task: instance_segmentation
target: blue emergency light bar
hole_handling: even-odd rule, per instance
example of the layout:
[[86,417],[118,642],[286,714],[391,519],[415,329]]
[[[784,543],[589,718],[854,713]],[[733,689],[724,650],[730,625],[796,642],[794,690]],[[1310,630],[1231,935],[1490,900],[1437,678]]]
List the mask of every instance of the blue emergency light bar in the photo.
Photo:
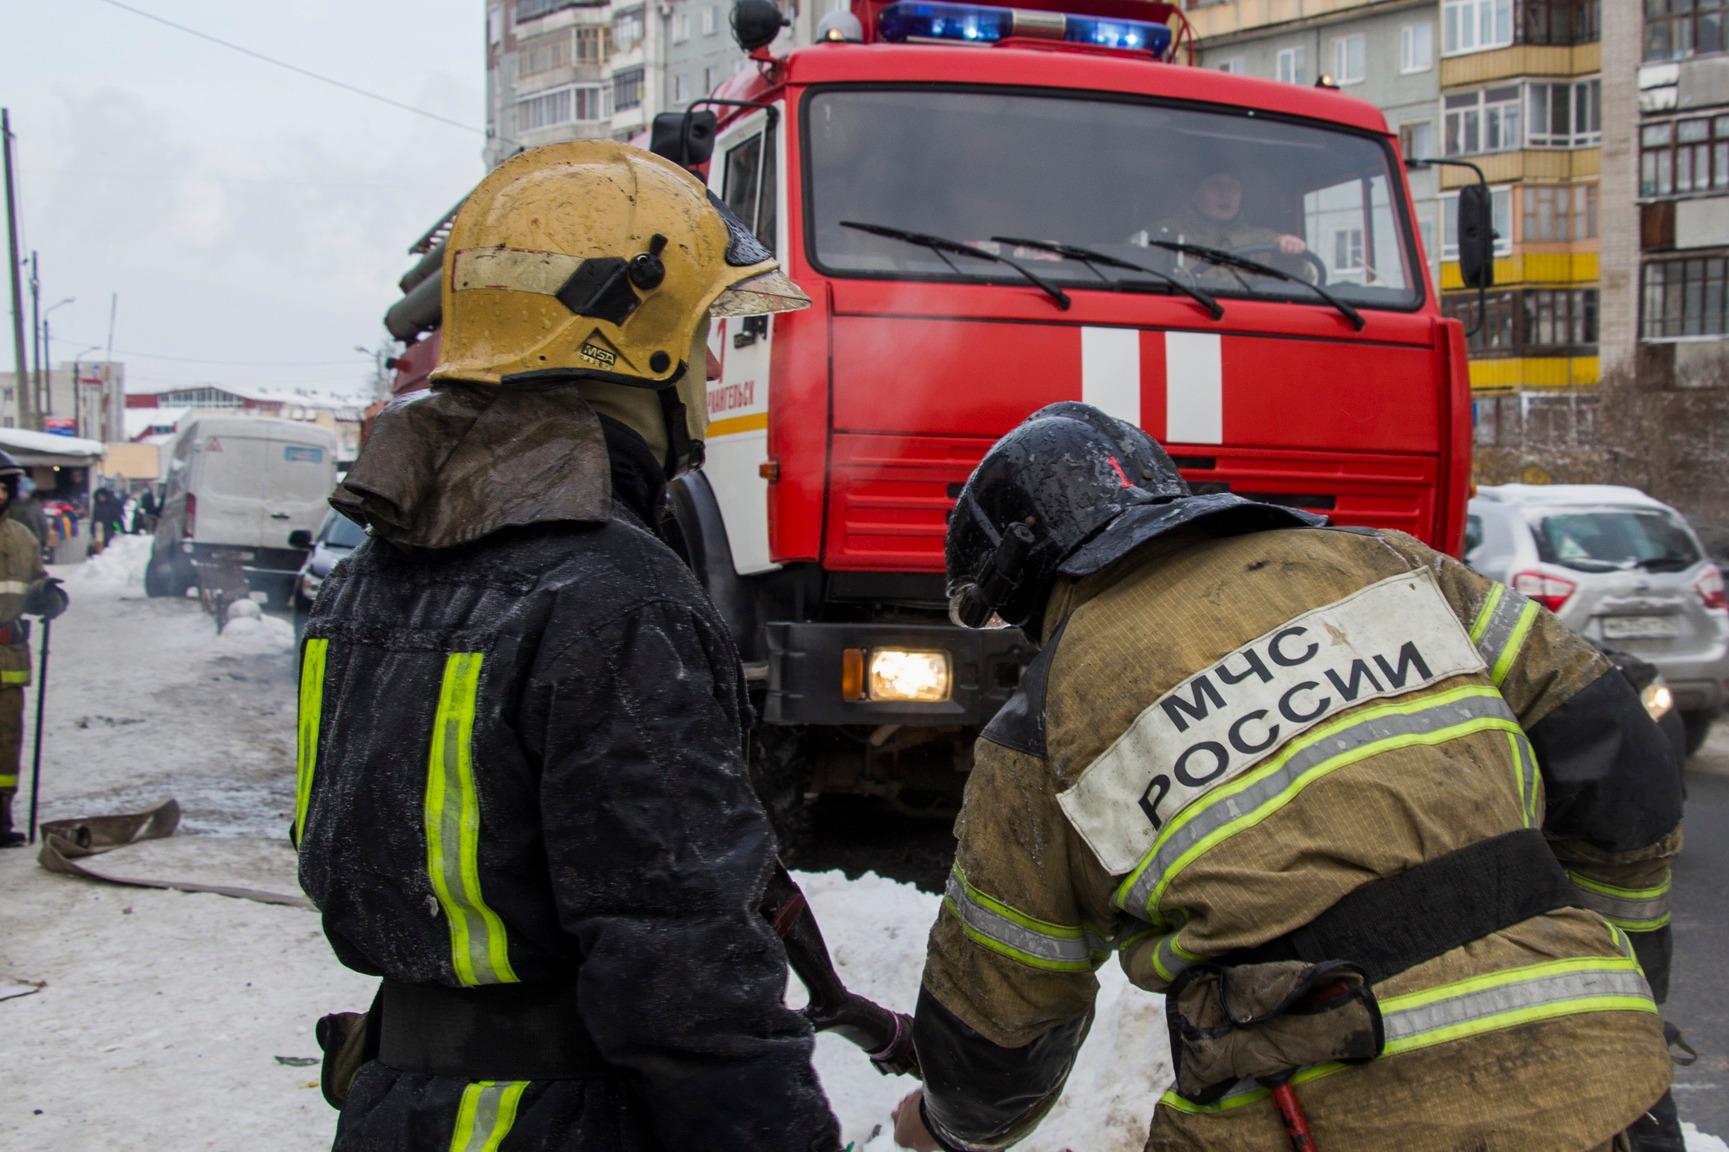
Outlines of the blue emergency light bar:
[[985,44],[1011,38],[1041,38],[1144,52],[1163,59],[1173,37],[1170,28],[1160,23],[981,5],[922,2],[918,0],[901,0],[882,9],[878,18],[878,34],[886,41],[922,40]]

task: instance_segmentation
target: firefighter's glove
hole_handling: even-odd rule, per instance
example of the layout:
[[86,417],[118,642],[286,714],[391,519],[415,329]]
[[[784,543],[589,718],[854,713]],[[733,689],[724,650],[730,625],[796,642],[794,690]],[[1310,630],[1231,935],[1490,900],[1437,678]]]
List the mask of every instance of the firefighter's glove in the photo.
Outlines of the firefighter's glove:
[[367,1013],[346,1012],[330,1014],[319,1019],[315,1027],[315,1036],[323,1052],[320,1085],[325,1100],[334,1108],[341,1109],[362,1064],[377,1057],[377,1005]]
[[1278,1079],[1306,1065],[1330,1061],[1365,1061],[1379,1054],[1385,1041],[1380,1010],[1362,968],[1339,960],[1310,964],[1298,960],[1234,966],[1198,965],[1185,970],[1169,990],[1166,1005],[1178,1091],[1192,1101],[1211,1104],[1242,1079]]
[[63,581],[54,577],[48,577],[33,586],[25,598],[24,613],[39,616],[45,620],[52,620],[64,613],[69,605],[69,598],[62,586]]

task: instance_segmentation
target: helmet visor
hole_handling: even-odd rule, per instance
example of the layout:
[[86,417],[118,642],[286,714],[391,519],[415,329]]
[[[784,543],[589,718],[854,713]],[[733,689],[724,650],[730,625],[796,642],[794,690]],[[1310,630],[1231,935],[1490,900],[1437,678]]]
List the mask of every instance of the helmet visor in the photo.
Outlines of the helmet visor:
[[810,306],[812,300],[786,274],[776,268],[748,278],[722,291],[709,308],[710,315],[716,317],[743,316],[799,310]]

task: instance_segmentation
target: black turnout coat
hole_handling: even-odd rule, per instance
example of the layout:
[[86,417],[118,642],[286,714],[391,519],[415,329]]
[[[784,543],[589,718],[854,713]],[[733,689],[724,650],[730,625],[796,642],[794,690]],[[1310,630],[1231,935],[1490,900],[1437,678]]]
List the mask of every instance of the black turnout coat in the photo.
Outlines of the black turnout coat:
[[[326,579],[303,641],[297,816],[301,882],[319,909],[334,953],[349,968],[416,985],[574,985],[582,1023],[612,1072],[591,1078],[490,1081],[398,1070],[377,1059],[362,1066],[342,1111],[335,1147],[343,1152],[448,1149],[797,1149],[837,1149],[838,1130],[812,1068],[810,1029],[784,1005],[785,954],[758,909],[774,855],[773,835],[746,778],[743,738],[749,707],[734,645],[698,583],[652,528],[662,490],[657,466],[639,436],[607,420],[602,427],[582,402],[574,438],[508,438],[498,428],[545,429],[545,412],[507,410],[575,399],[552,388],[517,394],[457,388],[437,393],[383,439],[371,470],[359,464],[333,503],[370,522],[374,535]],[[587,510],[554,507],[570,490],[542,485],[540,505],[493,515],[485,535],[439,547],[401,547],[378,537],[465,537],[412,486],[429,444],[453,493],[438,492],[444,508],[508,491],[512,469],[530,474],[517,491],[530,490],[573,444],[611,465]],[[464,490],[462,455],[484,462]]]

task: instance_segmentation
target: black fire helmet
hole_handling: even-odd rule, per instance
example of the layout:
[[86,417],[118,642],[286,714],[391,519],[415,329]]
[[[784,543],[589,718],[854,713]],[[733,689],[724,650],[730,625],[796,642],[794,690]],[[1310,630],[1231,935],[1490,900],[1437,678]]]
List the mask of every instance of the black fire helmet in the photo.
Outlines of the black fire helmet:
[[945,548],[947,588],[953,621],[968,628],[985,627],[993,614],[1037,640],[1046,603],[1058,576],[1081,577],[1101,569],[1139,545],[1184,525],[1204,520],[1219,535],[1269,528],[1325,525],[1326,518],[1222,493],[1194,496],[1166,451],[1142,429],[1084,403],[1068,401],[1042,407],[997,442],[984,456],[966,484],[950,516]]

